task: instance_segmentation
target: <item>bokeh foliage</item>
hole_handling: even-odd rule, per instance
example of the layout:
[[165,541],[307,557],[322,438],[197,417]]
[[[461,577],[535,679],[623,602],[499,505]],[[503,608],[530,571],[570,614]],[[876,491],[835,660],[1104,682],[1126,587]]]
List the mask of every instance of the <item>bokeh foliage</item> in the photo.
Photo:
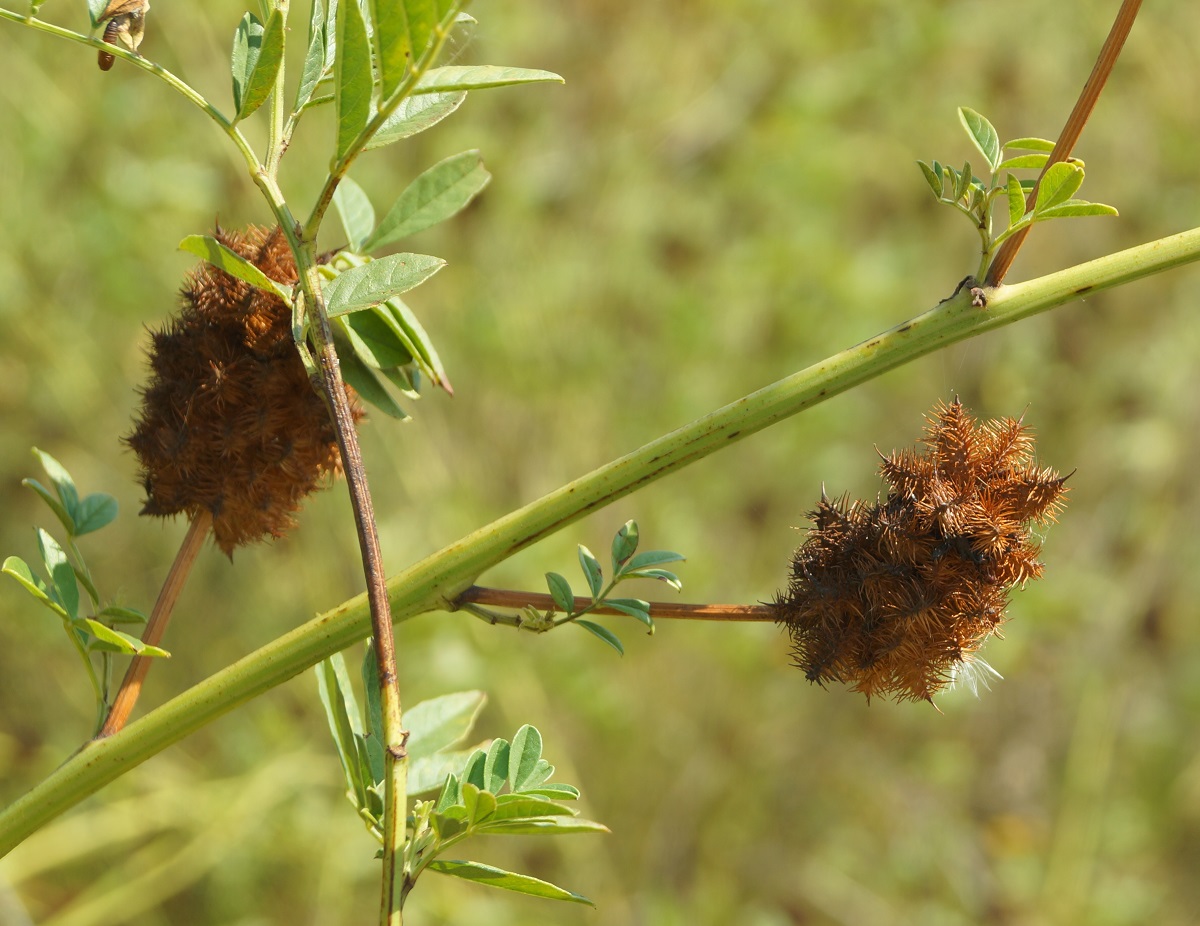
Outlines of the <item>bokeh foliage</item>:
[[[1190,720],[1200,703],[1196,460],[1200,419],[1193,270],[1183,270],[1058,309],[893,372],[647,489],[508,562],[485,580],[540,590],[544,571],[573,569],[577,541],[600,548],[630,516],[655,543],[685,552],[684,594],[693,600],[766,601],[783,581],[789,552],[821,488],[871,497],[879,488],[874,450],[909,445],[933,401],[958,395],[980,416],[1020,415],[1037,429],[1041,459],[1073,475],[1071,508],[1046,537],[1046,579],[1015,597],[1005,638],[985,655],[1007,677],[979,700],[956,691],[934,710],[810,688],[774,628],[661,624],[654,639],[626,633],[623,660],[581,634],[515,635],[460,616],[430,615],[403,626],[398,639],[409,701],[474,687],[491,694],[477,731],[502,736],[528,721],[545,734],[547,757],[585,792],[584,813],[611,826],[613,836],[481,848],[475,856],[573,886],[599,903],[597,914],[429,879],[409,905],[414,923],[713,923],[1188,923],[1200,901],[1200,758]],[[434,160],[478,147],[495,179],[469,212],[404,244],[450,261],[412,300],[441,351],[457,395],[428,394],[402,426],[376,414],[363,435],[390,570],[680,423],[929,307],[974,268],[977,238],[933,203],[913,161],[972,157],[954,114],[960,104],[985,112],[1004,136],[1056,134],[1107,30],[1115,4],[841,2],[533,0],[480,6],[481,25],[459,58],[557,70],[568,86],[490,91],[411,144],[366,154],[354,176],[383,203]],[[34,558],[38,502],[18,484],[36,471],[34,444],[62,459],[83,490],[117,494],[123,514],[88,563],[130,605],[148,608],[184,527],[139,520],[134,458],[121,448],[144,373],[145,326],[161,323],[193,258],[173,250],[183,236],[268,218],[225,138],[177,97],[120,64],[104,76],[82,49],[3,23],[0,48],[9,75],[0,85],[0,422],[0,551]],[[146,764],[12,854],[0,868],[39,923],[360,923],[374,910],[376,868],[342,791],[311,675],[276,690]],[[1089,198],[1118,206],[1122,218],[1040,225],[1009,278],[1014,281],[1198,224],[1195,104],[1200,95],[1199,8],[1174,0],[1145,9],[1077,152],[1087,161]],[[310,503],[295,534],[277,545],[201,557],[166,643],[174,658],[150,676],[144,703],[154,704],[360,588],[358,560],[343,487]],[[72,751],[90,727],[90,692],[52,623],[11,582],[0,587],[0,801],[15,797]],[[155,4],[142,52],[225,100],[229,42],[242,5]],[[303,128],[283,169],[290,190],[316,194],[333,126],[329,115]],[[1008,33],[983,23],[1037,23]],[[119,886],[144,875],[152,889]]]

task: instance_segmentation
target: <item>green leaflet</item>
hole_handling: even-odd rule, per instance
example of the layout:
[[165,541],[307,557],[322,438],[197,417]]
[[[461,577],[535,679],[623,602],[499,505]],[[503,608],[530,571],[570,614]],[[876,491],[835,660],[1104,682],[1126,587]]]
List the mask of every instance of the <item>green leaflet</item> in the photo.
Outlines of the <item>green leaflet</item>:
[[470,150],[448,157],[422,173],[405,189],[379,225],[364,243],[363,250],[372,251],[423,230],[450,218],[466,206],[490,181],[491,176],[484,166],[478,150]]
[[384,146],[427,130],[455,111],[467,97],[466,91],[423,94],[409,97],[400,102],[365,146],[367,150]]
[[624,655],[624,648],[619,638],[605,627],[589,620],[583,619],[573,621],[574,624],[583,628],[591,633],[611,647],[616,650],[619,655]]
[[375,225],[375,214],[374,209],[367,195],[358,184],[348,177],[343,177],[334,193],[333,202],[347,237],[350,250],[361,252],[363,243],[370,234]]
[[212,237],[204,235],[192,235],[184,238],[179,245],[179,249],[195,254],[227,273],[256,287],[267,291],[290,303],[292,295],[292,287],[272,281],[258,268]]
[[337,116],[337,134],[336,155],[339,160],[346,155],[369,121],[374,87],[372,74],[370,46],[361,10],[356,0],[346,0],[338,3],[336,12],[337,34],[335,69],[335,100]]
[[384,100],[388,99],[403,80],[414,61],[413,48],[410,38],[409,3],[397,3],[393,0],[370,0],[375,58],[380,77],[381,95]]
[[403,253],[381,258],[344,270],[324,287],[328,316],[332,318],[378,305],[419,285],[445,266],[445,260],[427,255]]
[[250,13],[246,13],[236,32],[231,67],[234,87],[235,121],[244,119],[258,109],[269,96],[274,86],[282,61],[284,49],[284,19],[280,10],[274,9],[264,28]]
[[293,113],[297,114],[308,104],[325,70],[327,42],[325,34],[325,21],[326,15],[322,0],[313,0],[312,16],[309,29],[309,42],[301,72]]
[[998,135],[995,129],[987,119],[977,112],[967,107],[960,107],[957,112],[961,123],[974,144],[983,155],[990,169],[994,173],[998,168],[1001,155],[1001,148]]
[[521,84],[545,82],[566,83],[563,77],[550,71],[501,66],[482,65],[478,66],[448,66],[431,69],[424,74],[414,90],[414,94],[464,90],[484,89]]
[[1035,216],[1052,207],[1064,203],[1072,197],[1082,184],[1084,179],[1084,169],[1067,162],[1060,162],[1050,166],[1040,180],[1034,210]]
[[409,709],[404,716],[405,725],[409,732],[408,751],[411,759],[429,756],[461,741],[472,729],[486,701],[486,694],[481,691],[463,691],[427,700]]

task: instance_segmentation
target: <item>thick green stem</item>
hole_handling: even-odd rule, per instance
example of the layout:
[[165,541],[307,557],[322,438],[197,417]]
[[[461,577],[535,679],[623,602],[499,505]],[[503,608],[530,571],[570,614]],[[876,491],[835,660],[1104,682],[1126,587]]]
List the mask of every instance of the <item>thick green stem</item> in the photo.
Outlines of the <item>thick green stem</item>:
[[[394,620],[401,621],[426,611],[445,608],[484,571],[553,532],[659,478],[856,385],[945,346],[1040,313],[1077,298],[1200,259],[1200,229],[1193,229],[1027,282],[988,291],[988,309],[973,308],[966,291],[907,322],[736,401],[607,464],[479,530],[404,570],[387,583]],[[369,634],[369,614],[365,594],[339,606],[220,671],[105,741],[89,745],[0,814],[0,856],[42,825],[125,772],[227,712],[295,676]]]

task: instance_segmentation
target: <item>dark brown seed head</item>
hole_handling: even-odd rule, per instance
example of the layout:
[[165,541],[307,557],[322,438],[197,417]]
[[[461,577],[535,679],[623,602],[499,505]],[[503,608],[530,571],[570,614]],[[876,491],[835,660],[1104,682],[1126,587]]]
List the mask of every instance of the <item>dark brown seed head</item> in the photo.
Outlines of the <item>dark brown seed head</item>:
[[891,488],[886,499],[875,503],[823,500],[810,516],[814,524],[805,543],[794,554],[788,587],[773,604],[793,641],[795,663],[816,683],[842,682],[867,695],[927,701],[969,667],[979,646],[1002,626],[1009,590],[1042,573],[1029,523],[1048,524],[1063,506],[1064,482],[1053,470],[1033,465],[1033,438],[1020,420],[1006,419],[977,424],[958,401],[935,408],[922,441],[925,451],[900,450],[884,457],[879,469]]
[[[138,455],[147,498],[141,513],[160,516],[211,511],[215,541],[229,555],[236,546],[268,537],[278,537],[291,528],[303,498],[340,469],[335,433],[326,405],[313,388],[292,341],[290,307],[274,295],[255,288],[209,264],[201,264],[184,283],[181,312],[152,336],[150,382],[144,387],[141,411],[127,443]],[[216,231],[217,240],[254,264],[274,281],[292,285],[297,279],[294,261],[280,230],[251,227],[243,232]],[[356,419],[363,416],[355,396],[347,389]]]

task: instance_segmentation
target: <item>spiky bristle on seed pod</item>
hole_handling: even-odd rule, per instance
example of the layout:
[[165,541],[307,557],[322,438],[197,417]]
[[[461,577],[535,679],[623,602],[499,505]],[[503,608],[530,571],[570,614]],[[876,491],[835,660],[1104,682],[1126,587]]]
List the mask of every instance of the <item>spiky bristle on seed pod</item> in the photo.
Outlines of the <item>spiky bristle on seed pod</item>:
[[1033,464],[1033,437],[1020,420],[1006,419],[976,423],[958,401],[934,409],[923,437],[924,452],[901,450],[884,457],[880,470],[890,487],[886,500],[870,503],[823,499],[810,516],[814,523],[804,544],[794,554],[788,587],[774,601],[777,617],[792,638],[794,661],[815,683],[843,682],[866,695],[926,701],[969,668],[980,645],[1002,626],[1009,591],[1042,574],[1030,525],[1051,523],[1064,503],[1065,480],[1052,470]]
[[[326,405],[313,388],[291,338],[291,308],[275,295],[259,290],[207,263],[190,273],[183,288],[181,312],[152,336],[150,381],[142,391],[142,406],[133,433],[125,440],[138,456],[147,499],[141,513],[162,516],[211,512],[215,541],[227,555],[240,545],[290,530],[303,498],[340,469],[334,429]],[[217,239],[281,284],[297,282],[294,259],[280,230],[251,227],[242,232],[215,231]],[[356,421],[363,415],[354,393],[347,388]]]

